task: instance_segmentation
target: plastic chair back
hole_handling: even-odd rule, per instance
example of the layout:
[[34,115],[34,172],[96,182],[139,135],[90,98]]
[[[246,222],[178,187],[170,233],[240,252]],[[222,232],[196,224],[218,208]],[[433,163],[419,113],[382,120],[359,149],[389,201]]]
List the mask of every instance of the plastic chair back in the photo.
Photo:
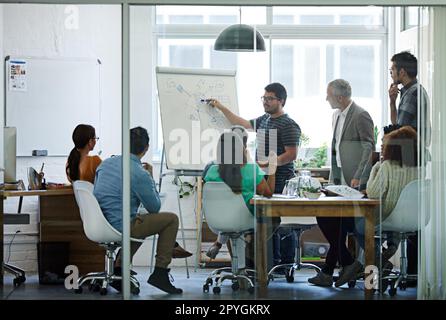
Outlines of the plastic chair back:
[[203,189],[203,209],[207,224],[214,233],[223,232],[242,232],[254,229],[255,220],[253,215],[249,210],[241,194],[236,194],[223,182],[205,182]]
[[[419,224],[418,201],[420,196],[427,196],[430,192],[430,184],[427,180],[424,187],[420,188],[420,180],[414,180],[407,184],[403,189],[400,195],[397,203],[391,214],[382,223],[382,229],[385,231],[408,232],[413,232],[419,230],[421,226]],[[426,225],[429,220],[429,214],[426,217]]]
[[93,193],[93,186],[91,183],[84,181],[74,181],[73,186],[76,200],[80,210],[85,234],[91,240],[100,243],[121,242],[121,234],[111,226],[104,216],[96,198]]

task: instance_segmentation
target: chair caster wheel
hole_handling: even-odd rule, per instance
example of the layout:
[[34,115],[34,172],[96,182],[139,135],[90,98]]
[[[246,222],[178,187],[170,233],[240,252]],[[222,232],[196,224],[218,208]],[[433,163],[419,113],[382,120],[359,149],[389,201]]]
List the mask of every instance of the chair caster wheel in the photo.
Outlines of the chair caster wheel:
[[101,296],[107,295],[107,288],[101,288],[99,292]]
[[214,285],[213,284],[213,280],[210,278],[209,277],[206,281],[206,284],[210,286]]
[[393,287],[389,288],[388,292],[391,297],[395,296],[396,294],[397,289]]
[[356,284],[356,280],[350,280],[352,281],[348,281],[348,287],[350,288],[354,288]]
[[233,282],[235,283],[232,283],[231,287],[233,291],[238,291],[240,288],[240,286],[238,282]]
[[286,277],[286,281],[289,283],[293,283],[294,281],[294,277],[292,274],[291,276],[287,274]]
[[81,294],[83,290],[81,286],[80,286],[76,289],[74,289],[74,292],[77,294]]
[[96,292],[100,291],[101,286],[97,283],[94,281],[90,283],[88,287],[89,291]]
[[213,293],[216,294],[220,294],[221,290],[221,288],[219,287],[213,287]]
[[203,286],[203,292],[205,293],[209,292],[209,286],[210,285],[206,284],[204,285]]
[[407,285],[406,282],[400,282],[398,286],[399,289],[403,291],[405,291],[407,289]]
[[384,294],[387,289],[389,285],[389,281],[387,280],[383,280],[378,290],[380,293]]
[[249,287],[247,291],[251,294],[253,294],[255,292],[255,288],[253,287]]
[[133,295],[139,295],[140,291],[141,290],[137,287],[132,287],[131,292]]

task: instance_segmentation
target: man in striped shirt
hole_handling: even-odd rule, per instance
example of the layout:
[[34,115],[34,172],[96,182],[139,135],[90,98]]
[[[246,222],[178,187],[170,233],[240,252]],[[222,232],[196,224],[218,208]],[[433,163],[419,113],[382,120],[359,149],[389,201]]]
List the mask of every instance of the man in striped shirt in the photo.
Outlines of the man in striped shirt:
[[[298,148],[301,132],[299,125],[284,112],[284,108],[287,97],[287,93],[285,87],[279,83],[271,83],[264,88],[265,92],[261,99],[265,113],[261,116],[255,119],[247,120],[235,114],[215,99],[210,99],[209,104],[220,110],[231,123],[233,125],[240,125],[248,129],[255,130],[257,134],[257,150],[256,159],[261,168],[267,168],[269,164],[267,159],[270,151],[274,151],[277,155],[277,160],[276,181],[274,193],[282,193],[286,180],[295,176],[293,162],[297,156]],[[287,236],[281,238],[286,238],[286,244],[280,241],[280,237],[276,232],[274,235],[273,247],[274,255],[274,264],[293,262],[296,242],[294,233],[292,232]],[[274,230],[280,223],[280,218],[274,218],[272,224]]]

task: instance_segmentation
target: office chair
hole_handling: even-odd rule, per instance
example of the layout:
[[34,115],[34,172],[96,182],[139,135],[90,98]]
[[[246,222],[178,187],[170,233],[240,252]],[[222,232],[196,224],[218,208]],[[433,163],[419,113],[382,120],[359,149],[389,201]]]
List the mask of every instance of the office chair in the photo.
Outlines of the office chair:
[[280,264],[273,267],[268,273],[268,280],[274,280],[274,274],[278,269],[283,268],[289,268],[285,275],[287,282],[291,283],[294,282],[294,274],[295,270],[299,270],[302,268],[308,268],[313,269],[319,273],[321,269],[317,266],[309,263],[301,263],[301,253],[300,238],[303,232],[312,228],[312,227],[317,225],[316,217],[281,217],[281,221],[280,228],[289,228],[296,233],[296,248],[295,261],[294,263]]
[[[78,289],[75,289],[75,293],[82,293],[82,285],[90,280],[90,289],[94,289],[96,284],[100,283],[100,287],[99,291],[101,295],[106,295],[108,285],[115,281],[121,281],[122,277],[114,274],[114,262],[118,251],[121,247],[122,236],[120,232],[113,228],[105,218],[95,196],[93,194],[93,185],[85,181],[74,181],[73,187],[76,200],[80,210],[80,214],[83,224],[84,231],[87,237],[92,241],[96,242],[106,250],[105,259],[105,272],[94,272],[86,274],[78,279]],[[132,275],[130,275],[131,287],[132,294],[139,294],[139,289],[140,285],[137,279]],[[131,241],[143,242],[143,240],[131,238]]]
[[[398,287],[402,290],[406,289],[408,280],[416,280],[418,275],[408,274],[407,271],[407,242],[408,236],[412,235],[421,228],[419,221],[418,202],[419,196],[426,197],[430,192],[430,181],[426,181],[425,186],[421,186],[420,180],[414,180],[405,186],[400,195],[395,207],[389,216],[382,223],[382,230],[385,232],[397,232],[400,236],[401,246],[400,271],[392,275],[383,278],[383,281],[387,281],[387,284],[390,285],[388,292],[390,296],[395,296]],[[428,214],[425,221],[425,226],[429,221],[430,215]]]
[[[203,287],[203,292],[208,292],[210,287],[215,282],[213,289],[214,294],[220,294],[223,281],[228,279],[232,281],[232,290],[237,291],[240,287],[239,280],[248,282],[248,292],[254,293],[254,285],[251,279],[247,275],[240,273],[239,264],[244,268],[245,254],[245,245],[243,237],[244,235],[253,231],[255,222],[254,217],[246,205],[242,195],[233,193],[229,186],[222,182],[207,182],[203,188],[203,210],[206,221],[210,229],[215,233],[220,233],[229,236],[232,250],[231,264],[231,268],[222,268],[214,270],[207,278]],[[246,272],[255,273],[255,271],[245,269]]]
[[3,263],[3,267],[5,271],[10,273],[14,276],[13,283],[14,286],[17,287],[19,286],[26,281],[25,271],[13,265],[7,263]]

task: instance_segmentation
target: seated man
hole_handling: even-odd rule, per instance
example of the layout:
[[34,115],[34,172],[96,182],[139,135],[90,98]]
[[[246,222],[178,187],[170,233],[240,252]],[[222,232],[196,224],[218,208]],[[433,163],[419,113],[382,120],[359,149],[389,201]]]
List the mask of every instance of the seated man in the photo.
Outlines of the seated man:
[[[146,129],[139,127],[130,130],[131,156],[130,162],[131,176],[131,213],[131,237],[141,239],[155,234],[159,234],[157,245],[156,262],[154,271],[148,279],[148,283],[170,294],[182,294],[182,289],[174,287],[169,280],[169,271],[168,267],[175,252],[179,251],[184,253],[182,257],[191,255],[179,246],[175,241],[178,229],[178,218],[176,214],[167,212],[159,212],[161,204],[159,195],[152,177],[142,166],[141,159],[149,149],[149,137]],[[94,193],[106,218],[114,228],[122,233],[122,156],[115,156],[102,162],[96,172]],[[131,258],[135,254],[141,243],[137,242],[131,242]],[[137,215],[137,210],[141,202],[149,213]],[[119,290],[121,285],[115,282],[113,286]]]

